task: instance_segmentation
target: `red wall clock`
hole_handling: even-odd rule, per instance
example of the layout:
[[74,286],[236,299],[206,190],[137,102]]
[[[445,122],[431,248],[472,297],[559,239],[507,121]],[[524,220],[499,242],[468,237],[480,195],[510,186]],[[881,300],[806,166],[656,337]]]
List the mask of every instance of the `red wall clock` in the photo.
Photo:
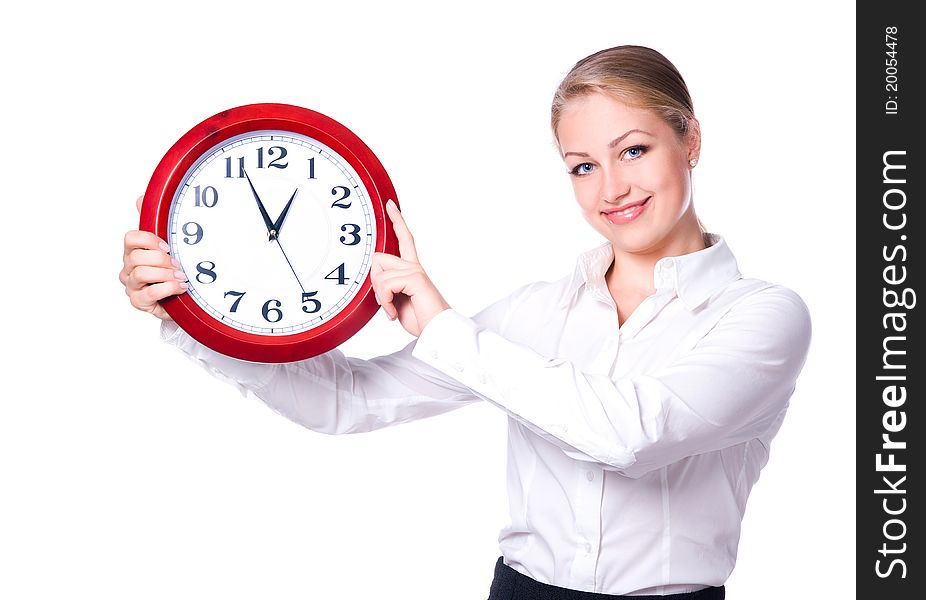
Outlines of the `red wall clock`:
[[398,253],[398,245],[384,206],[389,199],[396,200],[395,190],[382,164],[361,139],[335,120],[317,112],[292,105],[264,103],[236,107],[211,116],[181,137],[160,161],[148,185],[141,210],[140,229],[154,232],[169,243],[172,255],[181,265],[191,285],[186,293],[166,299],[162,305],[179,326],[204,345],[231,357],[258,362],[290,362],[327,352],[355,334],[378,310],[368,275],[373,252]]

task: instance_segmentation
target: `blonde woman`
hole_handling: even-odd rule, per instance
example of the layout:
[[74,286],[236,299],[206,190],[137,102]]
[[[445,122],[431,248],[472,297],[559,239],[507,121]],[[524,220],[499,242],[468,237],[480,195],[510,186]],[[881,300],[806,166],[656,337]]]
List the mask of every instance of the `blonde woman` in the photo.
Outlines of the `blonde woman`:
[[185,291],[157,237],[139,230],[127,233],[121,279],[134,306],[162,318],[165,339],[218,375],[231,380],[295,422],[327,434],[365,431],[442,413],[484,399],[509,415],[508,474],[510,522],[502,531],[490,600],[651,597],[698,600],[720,599],[734,564],[747,496],[768,459],[770,443],[780,427],[808,350],[811,326],[807,308],[797,294],[779,285],[741,276],[734,255],[721,236],[704,231],[692,201],[691,178],[700,154],[700,129],[684,79],[666,58],[650,48],[620,45],[581,59],[561,82],[553,100],[551,128],[584,218],[606,241],[578,257],[575,270],[556,281],[529,284],[470,318],[453,310],[418,263],[413,237],[394,203],[387,208],[400,242],[400,256],[376,254],[370,276],[382,309],[417,339],[396,353],[370,360],[351,359],[336,350],[297,364],[275,366],[237,361],[202,347],[172,323],[157,301]]

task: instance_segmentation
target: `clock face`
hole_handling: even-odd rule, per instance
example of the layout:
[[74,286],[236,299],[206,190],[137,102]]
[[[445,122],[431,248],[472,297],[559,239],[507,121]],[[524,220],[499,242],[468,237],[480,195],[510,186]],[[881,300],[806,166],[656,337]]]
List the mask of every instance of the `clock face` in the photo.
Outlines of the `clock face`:
[[316,328],[328,322],[353,300],[368,275],[377,232],[370,195],[357,172],[344,157],[317,139],[289,131],[261,130],[235,136],[206,151],[184,176],[172,199],[168,227],[172,257],[179,261],[190,283],[188,294],[206,313],[237,330],[271,336],[284,336]]
[[167,241],[189,282],[188,292],[164,299],[161,304],[178,325],[198,341],[223,354],[256,362],[289,362],[327,352],[356,333],[378,310],[369,276],[373,252],[398,253],[398,243],[384,210],[388,199],[397,200],[391,181],[376,156],[358,137],[340,123],[320,113],[292,105],[267,103],[239,106],[211,116],[183,135],[163,157],[148,184],[141,210],[140,229],[150,231]]

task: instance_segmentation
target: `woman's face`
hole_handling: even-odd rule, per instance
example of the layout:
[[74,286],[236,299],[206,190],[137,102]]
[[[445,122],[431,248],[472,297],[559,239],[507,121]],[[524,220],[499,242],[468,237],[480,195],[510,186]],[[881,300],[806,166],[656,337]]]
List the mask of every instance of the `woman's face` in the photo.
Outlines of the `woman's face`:
[[572,181],[576,197],[586,220],[612,243],[616,252],[668,255],[684,254],[704,246],[690,247],[701,240],[700,229],[691,202],[690,159],[698,156],[700,140],[697,124],[694,120],[687,139],[682,140],[668,124],[651,111],[631,107],[606,95],[595,93],[574,100],[566,105],[557,128],[559,147]]

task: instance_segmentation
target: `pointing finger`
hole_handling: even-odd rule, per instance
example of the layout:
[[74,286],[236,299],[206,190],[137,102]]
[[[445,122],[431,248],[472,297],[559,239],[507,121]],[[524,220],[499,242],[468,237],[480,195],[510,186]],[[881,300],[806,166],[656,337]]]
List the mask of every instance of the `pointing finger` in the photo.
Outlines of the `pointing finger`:
[[396,204],[391,198],[386,205],[386,209],[392,221],[394,230],[399,244],[400,255],[403,259],[419,263],[413,237]]

